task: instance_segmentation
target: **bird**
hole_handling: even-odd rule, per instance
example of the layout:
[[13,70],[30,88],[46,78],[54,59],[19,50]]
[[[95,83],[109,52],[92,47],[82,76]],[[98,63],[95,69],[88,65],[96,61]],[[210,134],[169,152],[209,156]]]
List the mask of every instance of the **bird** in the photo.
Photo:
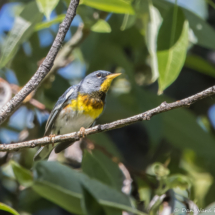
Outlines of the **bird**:
[[[122,73],[112,73],[108,71],[100,70],[91,73],[81,80],[81,82],[68,88],[60,98],[59,98],[50,114],[45,127],[45,132],[44,136],[48,136],[51,138],[56,135],[60,135],[73,132],[80,131],[84,134],[85,128],[91,127],[99,117],[102,113],[104,109],[106,101],[106,95],[114,78],[118,77]],[[67,141],[69,142],[64,142],[46,145],[41,147],[36,153],[34,157],[34,161],[43,160],[48,158],[52,150],[54,149],[56,154],[65,149],[75,142]]]

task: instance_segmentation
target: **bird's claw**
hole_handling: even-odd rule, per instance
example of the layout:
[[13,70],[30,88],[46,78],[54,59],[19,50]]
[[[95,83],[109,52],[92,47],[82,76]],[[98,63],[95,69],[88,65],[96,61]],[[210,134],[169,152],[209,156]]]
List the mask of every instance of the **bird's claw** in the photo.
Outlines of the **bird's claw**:
[[81,127],[79,131],[79,136],[83,138],[85,138],[86,134],[85,132],[85,128],[83,127]]
[[56,135],[54,134],[50,134],[49,137],[52,143],[53,148],[54,146],[54,139]]

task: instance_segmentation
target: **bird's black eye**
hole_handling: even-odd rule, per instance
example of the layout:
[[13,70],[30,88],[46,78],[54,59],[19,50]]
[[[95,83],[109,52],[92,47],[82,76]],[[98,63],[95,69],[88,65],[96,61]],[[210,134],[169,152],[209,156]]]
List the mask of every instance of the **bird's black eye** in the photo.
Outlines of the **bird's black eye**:
[[101,78],[101,73],[97,73],[96,76],[99,78]]

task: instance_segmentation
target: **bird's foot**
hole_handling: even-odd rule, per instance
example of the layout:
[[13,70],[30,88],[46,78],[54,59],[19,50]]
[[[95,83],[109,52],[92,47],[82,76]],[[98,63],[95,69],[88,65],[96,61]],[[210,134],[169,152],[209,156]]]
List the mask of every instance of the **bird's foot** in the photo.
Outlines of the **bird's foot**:
[[85,132],[85,128],[83,127],[81,127],[79,131],[79,136],[83,138],[85,138],[86,134]]
[[54,134],[50,134],[49,137],[52,143],[52,147],[54,147],[54,139],[56,135]]

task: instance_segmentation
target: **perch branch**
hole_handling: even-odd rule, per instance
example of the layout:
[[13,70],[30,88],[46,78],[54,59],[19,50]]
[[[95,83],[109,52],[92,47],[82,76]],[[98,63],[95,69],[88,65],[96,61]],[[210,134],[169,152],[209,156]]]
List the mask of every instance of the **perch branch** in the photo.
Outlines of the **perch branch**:
[[[163,102],[157,107],[137,115],[124,119],[119,120],[109,123],[92,127],[85,130],[85,135],[90,135],[115,129],[123,127],[134,123],[140,121],[146,120],[150,120],[152,116],[178,108],[183,107],[188,107],[192,104],[197,101],[213,95],[215,94],[215,86],[213,86],[201,92],[189,97],[182,100],[170,103]],[[0,151],[12,151],[21,149],[26,148],[32,148],[37,146],[41,146],[58,142],[71,141],[78,140],[82,137],[80,132],[74,132],[68,134],[55,136],[54,138],[46,137],[28,141],[12,144],[1,144],[0,147]]]
[[64,21],[60,24],[58,32],[54,41],[45,59],[38,69],[34,75],[24,87],[5,105],[1,108],[0,113],[0,124],[2,124],[21,104],[24,99],[34,90],[35,90],[51,69],[53,65],[55,58],[61,47],[63,41],[72,21],[76,14],[76,10],[79,3],[79,0],[71,0],[70,4],[67,11]]

